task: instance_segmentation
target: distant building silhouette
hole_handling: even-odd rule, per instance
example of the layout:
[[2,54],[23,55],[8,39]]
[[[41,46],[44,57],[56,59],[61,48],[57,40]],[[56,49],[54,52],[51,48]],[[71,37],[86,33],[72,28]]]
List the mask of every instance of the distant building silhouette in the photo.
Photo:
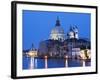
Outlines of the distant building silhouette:
[[27,56],[28,57],[32,57],[37,56],[38,52],[37,48],[36,50],[35,48],[33,44],[32,44],[31,48],[27,50],[23,50],[23,55]]

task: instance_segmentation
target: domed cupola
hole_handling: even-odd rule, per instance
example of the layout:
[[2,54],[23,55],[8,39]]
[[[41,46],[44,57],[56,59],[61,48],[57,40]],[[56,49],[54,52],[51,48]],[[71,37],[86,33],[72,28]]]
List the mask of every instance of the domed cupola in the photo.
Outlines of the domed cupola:
[[57,40],[61,40],[61,41],[65,40],[65,36],[63,28],[61,26],[59,18],[57,17],[56,23],[55,26],[51,31],[50,35],[50,39]]
[[75,32],[74,34],[73,27],[70,27],[70,29],[67,35],[68,35],[69,40],[70,39],[74,38]]
[[78,28],[76,27],[70,27],[70,29],[67,35],[69,39],[75,38],[76,39],[80,38],[78,36]]

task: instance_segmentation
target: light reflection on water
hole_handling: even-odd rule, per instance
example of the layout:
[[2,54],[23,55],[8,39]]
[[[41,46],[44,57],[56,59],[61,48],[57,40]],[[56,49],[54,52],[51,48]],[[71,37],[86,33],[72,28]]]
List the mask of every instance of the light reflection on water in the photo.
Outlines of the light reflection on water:
[[[48,68],[62,68],[66,66],[67,64],[67,67],[82,67],[84,66],[82,65],[89,66],[91,66],[91,61],[89,60],[85,60],[84,63],[84,64],[83,64],[83,60],[73,59],[69,59],[68,58],[67,63],[66,65],[66,60],[64,59],[59,59],[55,58],[57,59],[49,59],[47,60],[47,64]],[[33,64],[35,69],[40,69],[45,68],[45,59],[40,58],[42,59],[39,58],[35,58]],[[30,68],[30,64],[31,58],[24,56],[23,59],[23,69],[29,69]]]

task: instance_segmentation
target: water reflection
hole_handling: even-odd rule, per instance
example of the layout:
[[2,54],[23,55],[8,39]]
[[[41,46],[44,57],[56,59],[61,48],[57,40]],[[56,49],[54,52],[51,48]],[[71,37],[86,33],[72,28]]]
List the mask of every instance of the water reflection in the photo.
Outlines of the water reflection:
[[[44,58],[36,58],[36,57],[33,59],[32,60],[35,60],[33,61],[30,60],[32,59],[29,57],[24,56],[23,59],[23,69],[30,69],[31,66],[31,69],[35,68],[33,69],[37,69],[50,68],[57,68],[70,67],[82,67],[91,66],[91,61],[89,60],[85,60],[71,59],[67,59],[59,58],[61,59],[57,58],[56,59],[54,58],[45,60]],[[33,64],[33,68],[32,67]]]

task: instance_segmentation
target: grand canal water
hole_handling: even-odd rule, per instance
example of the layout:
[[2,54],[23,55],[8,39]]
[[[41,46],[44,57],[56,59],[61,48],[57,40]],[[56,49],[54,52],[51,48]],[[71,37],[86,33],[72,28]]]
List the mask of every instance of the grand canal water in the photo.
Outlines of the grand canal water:
[[[85,60],[84,63],[86,64],[83,64],[83,60],[72,59],[68,59],[67,61],[67,65],[66,62],[66,60],[64,59],[47,59],[47,67],[50,68],[62,68],[67,66],[68,67],[81,67],[86,66],[84,67],[91,66],[91,61],[89,60]],[[33,65],[34,69],[41,69],[45,68],[45,59],[41,58],[43,59],[38,58],[34,58],[34,60],[32,64],[34,65],[34,67]],[[29,57],[24,56],[23,59],[23,69],[30,69],[30,63],[31,65],[30,61],[31,63],[31,58]]]

